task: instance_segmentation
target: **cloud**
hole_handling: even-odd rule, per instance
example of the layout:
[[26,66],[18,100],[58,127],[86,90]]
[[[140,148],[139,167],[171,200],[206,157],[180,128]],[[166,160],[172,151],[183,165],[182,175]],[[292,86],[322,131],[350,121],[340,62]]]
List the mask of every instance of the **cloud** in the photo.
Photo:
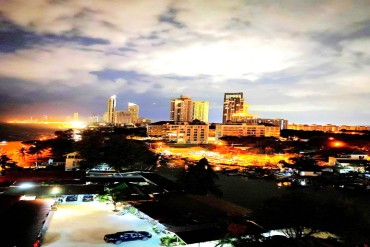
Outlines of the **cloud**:
[[251,110],[255,112],[293,112],[300,111],[298,112],[317,111],[324,111],[336,109],[332,107],[327,105],[316,106],[313,108],[312,106],[304,104],[305,103],[286,103],[288,104],[270,105],[256,105],[251,107]]
[[[281,2],[271,1],[214,0],[192,1],[155,0],[151,1],[50,1],[46,0],[30,1],[13,0],[0,2],[0,19],[7,27],[0,32],[13,38],[0,40],[0,81],[14,81],[18,86],[17,94],[23,95],[35,91],[53,96],[59,92],[64,92],[58,98],[63,101],[84,106],[91,111],[104,111],[104,107],[93,105],[102,104],[111,93],[146,106],[148,101],[161,103],[160,96],[167,100],[185,93],[195,99],[211,101],[211,114],[220,115],[223,93],[241,91],[245,93],[252,110],[280,114],[287,114],[285,118],[302,116],[293,114],[300,111],[321,112],[346,110],[355,111],[370,103],[365,96],[370,90],[368,86],[370,56],[368,31],[370,6],[364,1],[297,1],[289,0]],[[2,84],[0,89],[10,95],[8,100],[21,103],[21,97],[12,96],[16,87]],[[13,39],[20,41],[16,44],[10,43]]]

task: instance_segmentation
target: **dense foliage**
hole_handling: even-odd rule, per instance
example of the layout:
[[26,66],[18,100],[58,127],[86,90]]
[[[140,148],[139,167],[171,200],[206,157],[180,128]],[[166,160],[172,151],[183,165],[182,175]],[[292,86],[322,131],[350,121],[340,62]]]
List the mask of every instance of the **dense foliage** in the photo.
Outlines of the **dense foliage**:
[[67,129],[69,130],[61,131],[57,131],[53,134],[55,134],[55,138],[51,139],[45,141],[45,145],[51,148],[51,154],[52,152],[54,158],[58,159],[62,159],[67,153],[73,152],[73,146],[75,142],[73,138],[73,134],[74,134],[72,129]]
[[361,242],[369,241],[370,224],[367,220],[366,212],[362,212],[352,201],[341,199],[334,200],[324,199],[316,195],[300,192],[295,192],[267,200],[259,209],[254,212],[253,218],[262,225],[269,229],[281,229],[291,238],[299,239],[312,237],[314,233],[323,232],[329,232],[336,235],[348,245]]
[[220,196],[223,194],[215,183],[215,179],[218,179],[218,176],[209,164],[208,160],[204,157],[194,164],[190,164],[186,170],[182,173],[180,175],[178,182],[184,189],[186,193],[187,192],[193,194],[205,195],[209,193],[216,194],[214,195]]
[[131,139],[127,139],[125,135],[113,132],[104,132],[96,130],[87,130],[82,133],[82,140],[76,143],[76,152],[77,150],[83,160],[81,164],[86,168],[91,168],[99,164],[106,163],[118,170],[133,168],[137,169],[150,167],[154,165],[157,159],[154,153],[147,148],[146,144],[140,141],[136,141]]

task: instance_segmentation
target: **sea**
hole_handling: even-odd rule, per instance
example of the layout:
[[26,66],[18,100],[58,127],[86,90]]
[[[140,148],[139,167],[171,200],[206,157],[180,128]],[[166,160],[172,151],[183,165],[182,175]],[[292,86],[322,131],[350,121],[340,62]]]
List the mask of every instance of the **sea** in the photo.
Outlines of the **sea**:
[[26,141],[33,140],[38,140],[42,138],[49,138],[53,136],[55,132],[59,130],[65,129],[57,125],[41,124],[34,123],[30,124],[20,123],[0,123],[0,142]]

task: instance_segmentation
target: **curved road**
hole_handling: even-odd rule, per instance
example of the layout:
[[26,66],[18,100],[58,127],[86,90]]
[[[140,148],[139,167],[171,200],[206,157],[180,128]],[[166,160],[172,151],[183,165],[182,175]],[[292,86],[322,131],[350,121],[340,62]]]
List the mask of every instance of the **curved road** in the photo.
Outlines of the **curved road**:
[[34,243],[38,238],[41,230],[48,216],[52,200],[48,199],[38,199],[31,201],[18,201],[1,213],[1,226],[2,230],[0,232],[0,246],[5,247],[32,247]]

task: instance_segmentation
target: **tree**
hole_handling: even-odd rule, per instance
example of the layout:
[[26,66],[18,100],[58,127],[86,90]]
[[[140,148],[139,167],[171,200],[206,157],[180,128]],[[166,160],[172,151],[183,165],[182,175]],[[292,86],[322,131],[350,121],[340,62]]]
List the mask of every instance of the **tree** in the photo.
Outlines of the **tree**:
[[228,224],[227,233],[219,242],[216,246],[233,246],[237,247],[242,246],[262,246],[261,244],[265,239],[263,233],[269,232],[261,226],[255,222],[250,220],[244,216],[234,216],[229,218],[230,223]]
[[27,157],[28,152],[27,148],[24,146],[20,146],[22,147],[19,147],[17,151],[18,155],[24,163],[25,160],[26,155]]
[[107,194],[111,199],[114,206],[114,210],[112,211],[118,211],[117,208],[117,203],[122,200],[126,199],[126,194],[125,192],[128,187],[125,183],[122,183],[118,185],[114,185],[110,187],[106,187],[105,189],[107,193]]
[[151,151],[148,148],[143,142],[127,139],[123,136],[119,135],[112,135],[109,139],[105,144],[104,149],[104,161],[109,164],[110,164],[117,170],[128,169],[126,168],[139,169],[146,168],[152,166],[156,163],[157,159],[156,155]]
[[36,168],[40,156],[47,147],[46,147],[44,142],[39,141],[35,141],[28,149],[27,153],[36,156]]
[[45,145],[51,148],[51,151],[54,157],[58,159],[59,157],[59,159],[63,158],[64,155],[73,151],[74,140],[73,137],[73,132],[72,128],[64,131],[57,131],[54,133],[56,137],[54,139],[50,139],[46,141],[45,140]]
[[305,156],[301,156],[297,157],[293,157],[288,159],[294,163],[291,165],[288,164],[288,166],[294,167],[300,169],[318,169],[318,167],[315,160],[310,157]]
[[319,216],[322,220],[320,221],[322,229],[340,236],[342,240],[344,240],[346,244],[350,246],[354,246],[361,242],[365,242],[370,243],[370,234],[369,236],[370,228],[369,215],[365,214],[369,212],[365,212],[359,208],[357,204],[353,200],[343,199],[337,199],[339,200],[325,202]]
[[215,195],[219,196],[223,195],[221,191],[215,183],[215,179],[219,179],[217,175],[214,171],[209,164],[208,160],[206,158],[202,158],[194,165],[189,165],[187,170],[184,171],[180,176],[178,180],[179,184],[183,187],[186,192],[194,194],[205,195],[209,193],[215,194]]
[[272,198],[264,202],[263,205],[254,212],[252,217],[265,227],[272,230],[281,229],[288,237],[296,239],[311,239],[314,233],[323,232],[329,232],[336,235],[345,240],[349,246],[360,241],[369,241],[368,232],[370,232],[370,224],[362,211],[358,210],[355,204],[345,200],[339,199],[336,200],[323,198],[316,195],[300,192],[294,192],[278,197]]
[[155,154],[151,151],[148,148],[143,142],[127,139],[125,135],[114,133],[105,133],[95,130],[84,131],[82,135],[82,140],[76,143],[76,148],[83,160],[81,164],[87,168],[92,168],[99,164],[105,163],[112,165],[116,170],[120,170],[134,168],[134,169],[154,166],[157,160]]
[[82,132],[82,139],[78,142],[76,143],[75,148],[79,153],[83,161],[80,162],[81,167],[84,168],[90,168],[94,167],[99,164],[104,163],[103,154],[103,149],[105,140],[102,132],[93,130],[87,130]]
[[1,174],[3,175],[5,174],[5,170],[7,162],[11,160],[6,154],[1,154],[0,159],[1,170]]
[[[264,202],[262,206],[254,212],[254,217],[256,221],[270,229],[282,229],[286,235],[292,238],[300,238],[311,235],[319,230],[316,217],[320,212],[320,204],[321,202],[310,196],[302,193],[294,193],[286,194],[278,198],[273,198]],[[308,232],[304,231],[309,228]]]
[[7,162],[11,160],[6,154],[1,154],[0,159],[0,164],[2,165],[6,165]]

